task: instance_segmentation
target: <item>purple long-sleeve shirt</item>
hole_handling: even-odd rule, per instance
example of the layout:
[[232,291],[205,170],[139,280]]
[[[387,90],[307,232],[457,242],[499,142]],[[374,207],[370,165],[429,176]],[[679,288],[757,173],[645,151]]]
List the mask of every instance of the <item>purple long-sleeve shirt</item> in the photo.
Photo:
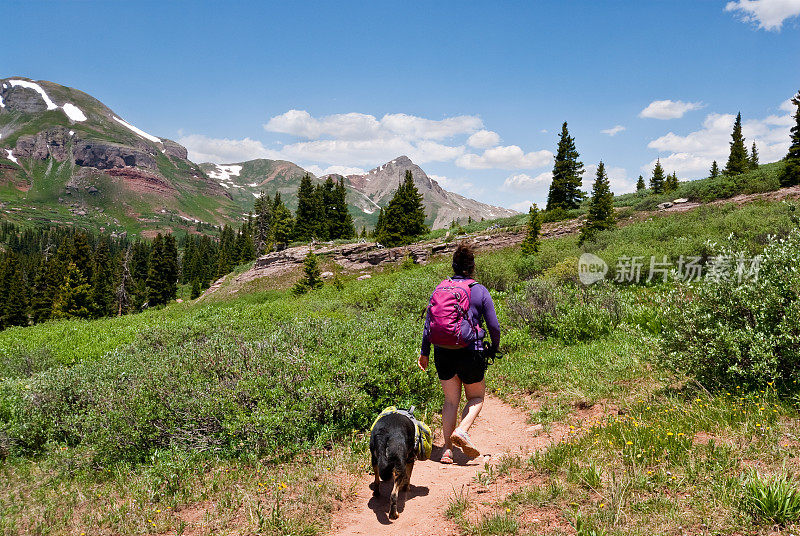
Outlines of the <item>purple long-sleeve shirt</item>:
[[[486,328],[490,334],[492,351],[496,353],[499,348],[500,336],[500,329],[493,302],[488,290],[483,285],[476,283],[471,288],[469,314],[470,319],[473,323],[477,323],[481,328],[478,335],[480,339],[484,338],[486,333],[482,326],[485,320]],[[429,323],[429,318],[426,318],[423,333],[421,351],[421,355],[429,356],[430,352]],[[453,276],[452,279],[468,279],[462,276]]]

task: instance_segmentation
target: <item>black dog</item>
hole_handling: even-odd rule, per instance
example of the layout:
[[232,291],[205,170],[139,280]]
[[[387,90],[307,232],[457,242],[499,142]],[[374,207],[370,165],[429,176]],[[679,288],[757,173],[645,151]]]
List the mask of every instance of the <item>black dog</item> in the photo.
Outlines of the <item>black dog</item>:
[[387,481],[394,477],[394,486],[391,492],[389,518],[394,519],[398,518],[397,504],[398,492],[407,490],[409,485],[415,458],[415,427],[409,418],[401,414],[393,413],[384,416],[376,422],[371,432],[370,443],[371,459],[375,476],[375,480],[373,484],[373,496],[380,496],[379,484],[381,480]]

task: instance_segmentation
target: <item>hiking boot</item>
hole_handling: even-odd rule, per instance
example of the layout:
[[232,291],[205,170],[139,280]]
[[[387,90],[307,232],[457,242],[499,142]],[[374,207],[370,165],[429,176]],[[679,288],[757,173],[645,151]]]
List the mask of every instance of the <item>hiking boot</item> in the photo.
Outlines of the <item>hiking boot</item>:
[[457,428],[450,437],[452,443],[459,447],[469,459],[477,458],[480,454],[480,452],[472,442],[468,434],[460,428]]

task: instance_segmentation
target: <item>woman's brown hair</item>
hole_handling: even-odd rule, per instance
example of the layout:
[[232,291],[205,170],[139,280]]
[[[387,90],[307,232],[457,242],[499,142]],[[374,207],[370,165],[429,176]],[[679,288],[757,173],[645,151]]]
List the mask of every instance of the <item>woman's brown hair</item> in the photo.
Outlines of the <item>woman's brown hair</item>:
[[460,243],[457,247],[453,255],[452,267],[455,274],[470,278],[473,274],[475,265],[473,248],[466,243]]

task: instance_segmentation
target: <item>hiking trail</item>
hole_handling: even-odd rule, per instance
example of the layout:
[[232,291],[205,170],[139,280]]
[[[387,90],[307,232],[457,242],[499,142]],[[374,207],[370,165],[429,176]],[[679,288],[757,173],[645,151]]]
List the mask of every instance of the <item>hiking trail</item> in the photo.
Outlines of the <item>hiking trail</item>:
[[420,535],[453,535],[461,533],[456,524],[444,516],[451,499],[463,488],[471,496],[488,491],[474,478],[490,464],[497,464],[504,455],[527,454],[543,449],[562,438],[568,431],[568,425],[555,422],[549,433],[544,433],[541,426],[528,424],[525,412],[487,394],[482,411],[468,433],[482,453],[477,459],[468,461],[460,450],[454,449],[454,464],[446,465],[439,462],[443,449],[440,429],[435,431],[433,452],[430,460],[415,463],[408,492],[401,493],[398,503],[400,514],[399,519],[392,521],[388,517],[391,482],[381,482],[381,496],[374,499],[368,486],[372,481],[372,475],[364,474],[358,484],[356,496],[347,502],[340,511],[335,513],[329,534],[334,536],[365,535],[415,536]]

